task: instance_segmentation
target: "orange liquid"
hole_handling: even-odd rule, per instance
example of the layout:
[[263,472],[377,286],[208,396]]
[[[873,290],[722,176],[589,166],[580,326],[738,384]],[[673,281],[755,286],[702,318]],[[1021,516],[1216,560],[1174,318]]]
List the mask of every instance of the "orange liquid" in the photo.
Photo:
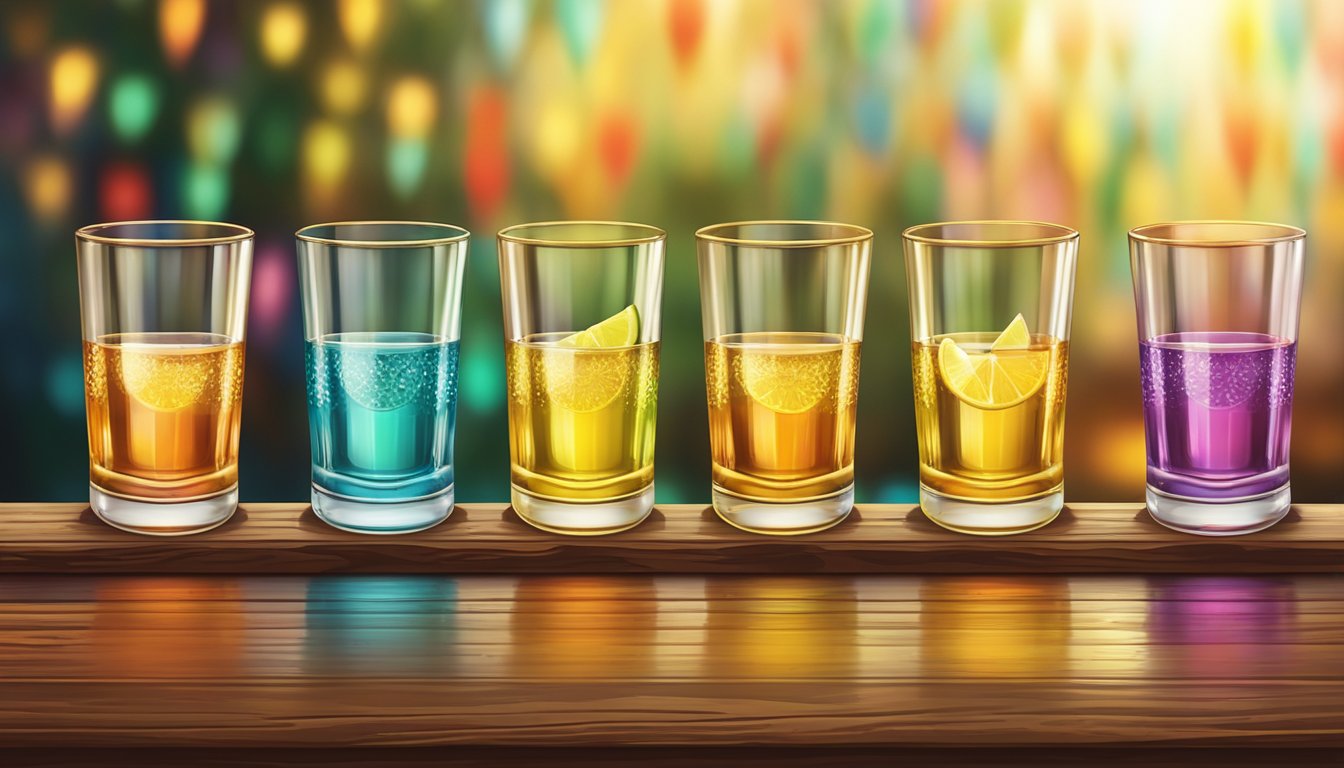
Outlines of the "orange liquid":
[[89,430],[92,483],[106,492],[123,497],[155,501],[187,501],[225,493],[237,484],[237,460],[244,353],[243,344],[215,334],[113,334],[85,344],[86,403]]
[[800,501],[837,494],[853,484],[853,460],[860,344],[836,335],[797,333],[754,333],[729,335],[705,343],[713,483],[719,488],[738,497],[770,502]]

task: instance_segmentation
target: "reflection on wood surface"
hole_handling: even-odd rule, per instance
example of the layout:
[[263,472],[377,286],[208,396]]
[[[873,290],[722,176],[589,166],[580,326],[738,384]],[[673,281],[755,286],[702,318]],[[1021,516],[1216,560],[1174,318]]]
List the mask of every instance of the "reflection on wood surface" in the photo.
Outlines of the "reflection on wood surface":
[[236,581],[186,577],[134,577],[98,582],[92,603],[90,662],[97,668],[115,670],[118,676],[153,678],[206,674],[213,675],[238,674],[247,633],[247,617],[241,609],[241,587]]
[[1286,577],[680,576],[245,577],[0,577],[0,746],[309,746],[494,744],[593,745],[1121,745],[1344,747],[1344,592],[1338,575]]
[[318,675],[393,675],[440,676],[451,671],[455,657],[456,582],[435,576],[368,576],[338,576],[308,581],[304,606],[305,627],[303,653],[304,670]]
[[509,651],[508,674],[521,678],[588,680],[609,677],[648,677],[653,671],[656,651],[655,638],[659,609],[655,580],[651,577],[627,577],[615,579],[591,576],[520,578],[514,591],[507,641]]
[[1067,674],[1070,660],[1071,612],[1069,582],[1060,578],[992,577],[954,577],[926,580],[920,590],[920,644],[922,664],[926,675],[971,678],[1028,678],[1057,677]]
[[718,578],[705,580],[705,608],[706,630],[702,653],[704,676],[715,680],[755,679],[840,678],[854,677],[859,645],[858,635],[857,594],[853,579],[837,577],[825,578],[759,576]]
[[[1295,602],[1295,585],[1291,579],[1267,577],[1202,576],[1155,579],[1149,585],[1147,634],[1151,642],[1169,647],[1170,653],[1154,659],[1154,673],[1162,675],[1180,674],[1217,678],[1268,662],[1299,640],[1295,631],[1298,607]],[[1344,678],[1344,666],[1335,671]]]

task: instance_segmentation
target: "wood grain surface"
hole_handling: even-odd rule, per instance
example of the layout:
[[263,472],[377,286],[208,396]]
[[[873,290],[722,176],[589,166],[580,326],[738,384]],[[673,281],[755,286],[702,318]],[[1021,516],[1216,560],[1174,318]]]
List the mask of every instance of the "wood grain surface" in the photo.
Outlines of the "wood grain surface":
[[[1305,748],[1322,760],[1344,749],[1344,578],[1329,575],[1139,576],[428,576],[10,576],[0,578],[0,744],[42,764],[42,749],[226,749],[406,747],[541,748],[832,748],[851,751],[857,765],[883,750],[969,747],[1038,756],[1038,749]],[[803,751],[776,765],[826,765]],[[659,752],[649,765],[672,764],[673,752]],[[1291,766],[1300,761],[1276,750],[1274,759]]]
[[663,505],[634,530],[606,537],[567,537],[535,530],[521,521],[506,505],[468,504],[459,506],[447,522],[431,530],[402,536],[367,536],[338,531],[319,521],[305,504],[248,504],[219,530],[170,540],[129,534],[100,523],[83,504],[0,504],[0,573],[318,574],[322,573],[443,574],[596,574],[827,573],[831,574],[1230,573],[1344,573],[1344,506],[1302,505],[1272,529],[1248,536],[1209,539],[1170,531],[1152,521],[1140,504],[1074,504],[1042,530],[1011,537],[983,538],[948,532],[927,521],[915,506],[863,505],[833,530],[801,537],[770,537],[738,531],[719,520],[709,508],[696,505]]
[[1057,768],[1140,766],[1147,768],[1236,768],[1289,766],[1293,768],[1340,768],[1341,752],[1336,749],[1229,748],[1136,748],[1112,749],[1066,748],[1013,748],[827,747],[621,747],[598,749],[579,747],[467,747],[455,745],[446,747],[276,749],[272,748],[148,749],[0,749],[0,759],[13,768],[87,768],[165,766],[203,768],[279,768],[289,766],[319,766],[323,768],[366,768],[370,766],[407,766],[445,768],[500,768],[506,766],[557,768],[701,768],[712,766],[787,768],[892,768],[896,766],[935,766],[939,768],[1002,768],[1010,766]]

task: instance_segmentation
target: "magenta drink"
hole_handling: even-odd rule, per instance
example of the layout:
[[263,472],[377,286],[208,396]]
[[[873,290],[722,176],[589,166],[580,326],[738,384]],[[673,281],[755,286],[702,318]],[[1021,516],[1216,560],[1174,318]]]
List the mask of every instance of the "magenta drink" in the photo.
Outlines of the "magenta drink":
[[1296,343],[1261,333],[1184,333],[1172,333],[1141,341],[1141,376],[1147,440],[1147,479],[1150,489],[1166,495],[1213,502],[1252,499],[1276,492],[1288,484],[1290,425]]

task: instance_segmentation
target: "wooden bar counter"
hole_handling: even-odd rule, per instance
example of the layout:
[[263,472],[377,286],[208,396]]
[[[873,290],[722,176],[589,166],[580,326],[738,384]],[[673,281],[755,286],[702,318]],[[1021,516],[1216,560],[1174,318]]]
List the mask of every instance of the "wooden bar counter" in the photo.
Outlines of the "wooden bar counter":
[[1138,505],[1075,505],[1044,530],[1000,540],[942,532],[908,506],[860,506],[853,518],[830,532],[792,539],[765,538],[733,530],[701,506],[664,506],[641,528],[606,538],[564,538],[531,530],[502,505],[464,505],[433,531],[398,537],[357,536],[326,528],[302,505],[244,505],[236,519],[213,532],[177,539],[142,538],[101,525],[81,505],[0,505],[0,765],[588,765],[1149,765],[1344,765],[1344,507],[1302,506],[1275,529],[1243,538],[1207,539],[1172,533],[1149,521]]

